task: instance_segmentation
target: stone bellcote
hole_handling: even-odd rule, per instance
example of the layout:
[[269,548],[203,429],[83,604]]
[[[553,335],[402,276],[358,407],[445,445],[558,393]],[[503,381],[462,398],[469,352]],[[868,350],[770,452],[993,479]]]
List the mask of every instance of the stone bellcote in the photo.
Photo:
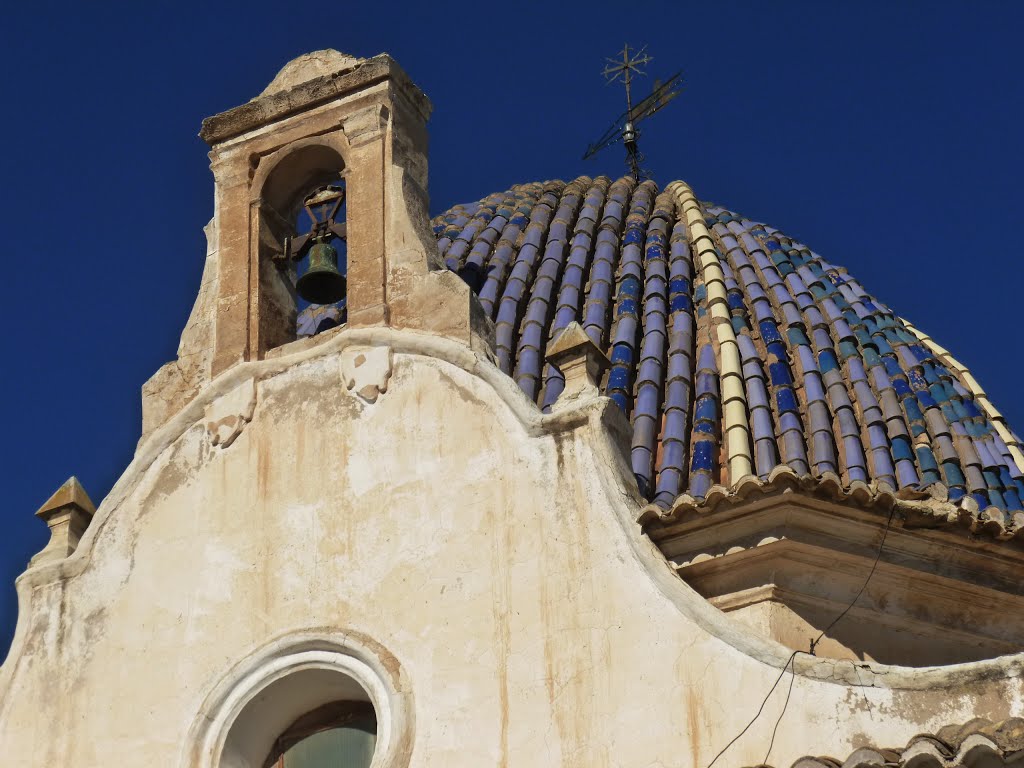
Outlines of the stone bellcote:
[[[200,136],[211,145],[212,169],[215,177],[219,275],[212,375],[242,360],[260,359],[268,350],[294,338],[294,303],[286,276],[275,267],[273,257],[282,245],[281,220],[293,217],[304,195],[318,184],[344,176],[347,194],[348,270],[348,326],[388,325],[438,331],[469,341],[469,291],[444,278],[433,303],[423,293],[425,275],[441,266],[429,225],[427,185],[427,124],[431,103],[387,54],[359,60],[331,50],[302,56],[287,65],[259,98],[204,121]],[[434,304],[451,300],[457,292],[462,318],[449,317],[439,327]]]
[[207,230],[209,244],[203,286],[179,348],[179,359],[163,367],[143,388],[144,437],[192,399],[204,384],[237,363],[262,359],[268,351],[296,339],[295,269],[282,257],[306,195],[327,182],[344,184],[347,270],[346,319],[347,327],[386,326],[436,333],[482,349],[490,346],[490,324],[467,285],[443,267],[429,224],[427,181],[427,120],[432,109],[429,100],[388,54],[361,59],[328,50],[304,55],[287,64],[268,87],[253,100],[205,120],[199,135],[208,143],[215,184],[215,214]]

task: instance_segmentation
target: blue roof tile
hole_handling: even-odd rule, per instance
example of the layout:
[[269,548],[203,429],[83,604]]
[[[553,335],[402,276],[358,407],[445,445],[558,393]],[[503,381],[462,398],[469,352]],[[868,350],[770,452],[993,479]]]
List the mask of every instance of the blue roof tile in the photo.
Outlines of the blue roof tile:
[[[665,508],[684,492],[701,499],[715,482],[723,482],[718,350],[713,344],[707,290],[682,217],[671,197],[649,181],[582,177],[574,181],[526,184],[450,210],[431,222],[442,260],[468,283],[495,324],[497,362],[541,407],[550,408],[564,386],[560,371],[543,361],[547,344],[575,319],[614,363],[601,387],[629,416],[633,425],[632,464],[642,492]],[[739,341],[754,469],[762,478],[782,462],[799,473],[837,471],[845,481],[874,480],[900,487],[945,484],[953,501],[969,493],[980,504],[1019,511],[1024,493],[1024,473],[962,382],[885,305],[871,297],[852,276],[781,233],[718,207],[703,210],[725,283],[728,319]],[[299,320],[304,335],[343,321],[343,309],[310,307]]]

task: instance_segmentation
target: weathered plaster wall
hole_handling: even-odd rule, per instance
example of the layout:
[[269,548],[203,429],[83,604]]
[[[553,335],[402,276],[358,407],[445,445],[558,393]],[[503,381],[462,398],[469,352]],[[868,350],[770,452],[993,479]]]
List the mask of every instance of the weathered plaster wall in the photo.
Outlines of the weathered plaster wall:
[[[276,638],[313,629],[363,637],[380,644],[413,705],[411,766],[704,766],[753,716],[788,655],[713,609],[677,578],[631,520],[639,505],[613,440],[618,415],[607,400],[591,399],[544,418],[495,367],[460,344],[410,332],[340,329],[323,341],[228,370],[142,445],[134,462],[99,510],[79,550],[64,562],[32,569],[18,580],[21,614],[11,655],[0,669],[0,744],[7,761],[18,766],[198,765],[191,737],[211,691],[229,670]],[[903,745],[913,734],[979,716],[995,719],[1024,714],[1019,658],[944,670],[906,671],[803,659],[770,760],[786,766],[802,754],[847,754],[862,743]],[[761,719],[718,764],[751,766],[762,761],[789,679],[776,690]],[[390,379],[382,373],[388,353],[369,351],[370,373],[352,374],[362,346],[390,347]]]

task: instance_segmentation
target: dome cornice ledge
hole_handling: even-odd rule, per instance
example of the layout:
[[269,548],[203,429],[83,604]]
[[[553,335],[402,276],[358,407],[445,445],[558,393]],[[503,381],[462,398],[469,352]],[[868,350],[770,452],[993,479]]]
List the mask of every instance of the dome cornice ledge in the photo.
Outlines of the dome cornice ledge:
[[651,508],[631,505],[625,500],[620,500],[611,474],[601,474],[605,492],[612,503],[617,521],[636,559],[637,567],[643,570],[673,608],[713,636],[744,654],[778,670],[788,666],[800,677],[852,688],[862,687],[912,691],[956,689],[963,686],[1024,676],[1024,652],[983,660],[937,666],[911,666],[819,657],[800,652],[793,660],[791,648],[753,631],[710,603],[679,576],[675,568],[650,536],[639,535],[639,510]]
[[949,500],[942,486],[934,486],[924,491],[906,488],[898,491],[884,483],[856,481],[844,487],[837,475],[828,473],[818,477],[798,474],[789,467],[784,465],[775,468],[766,481],[748,474],[732,486],[713,485],[702,500],[686,494],[680,496],[667,510],[655,504],[647,504],[638,512],[637,521],[653,539],[661,539],[674,524],[728,510],[739,508],[767,497],[783,494],[828,501],[887,514],[895,508],[904,529],[956,528],[971,536],[981,536],[997,541],[1014,541],[1024,544],[1024,512],[1007,513],[995,507],[980,509],[972,498],[966,496],[955,502]]

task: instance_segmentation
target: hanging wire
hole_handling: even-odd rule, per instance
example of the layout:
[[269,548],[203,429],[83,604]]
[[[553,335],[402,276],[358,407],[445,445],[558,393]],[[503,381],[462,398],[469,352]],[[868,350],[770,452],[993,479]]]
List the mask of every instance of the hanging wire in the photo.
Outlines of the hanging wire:
[[825,629],[821,630],[817,637],[811,640],[808,651],[795,650],[788,658],[779,675],[765,696],[755,715],[747,724],[715,757],[706,768],[711,768],[726,751],[748,731],[761,715],[769,699],[792,663],[792,676],[783,707],[776,721],[768,748],[762,765],[766,765],[772,749],[779,725],[788,707],[795,679],[795,658],[801,654],[815,656],[816,647],[821,641],[847,614],[861,598],[877,568],[887,536],[895,516],[896,506],[894,505],[890,511],[873,563],[861,587],[853,599]]
[[857,594],[845,609],[823,630],[819,633],[818,637],[811,641],[809,651],[810,655],[815,655],[815,650],[817,645],[823,638],[854,606],[859,600],[875,572],[881,556],[887,536],[892,524],[896,509],[895,505],[891,510],[873,563],[868,575]]
[[756,714],[750,721],[715,757],[708,765],[707,768],[712,768],[719,758],[740,738],[744,735],[747,731],[761,715],[766,705],[768,700],[781,680],[789,666],[794,660],[797,655],[804,652],[797,650],[791,654],[779,675],[764,698]]
[[[762,762],[763,765],[767,765],[770,754],[772,750],[779,725],[786,711],[792,692],[795,679],[795,657],[801,652],[797,652],[791,656],[793,667],[789,686],[784,704],[773,729],[768,749]],[[782,671],[785,672],[785,666]]]

